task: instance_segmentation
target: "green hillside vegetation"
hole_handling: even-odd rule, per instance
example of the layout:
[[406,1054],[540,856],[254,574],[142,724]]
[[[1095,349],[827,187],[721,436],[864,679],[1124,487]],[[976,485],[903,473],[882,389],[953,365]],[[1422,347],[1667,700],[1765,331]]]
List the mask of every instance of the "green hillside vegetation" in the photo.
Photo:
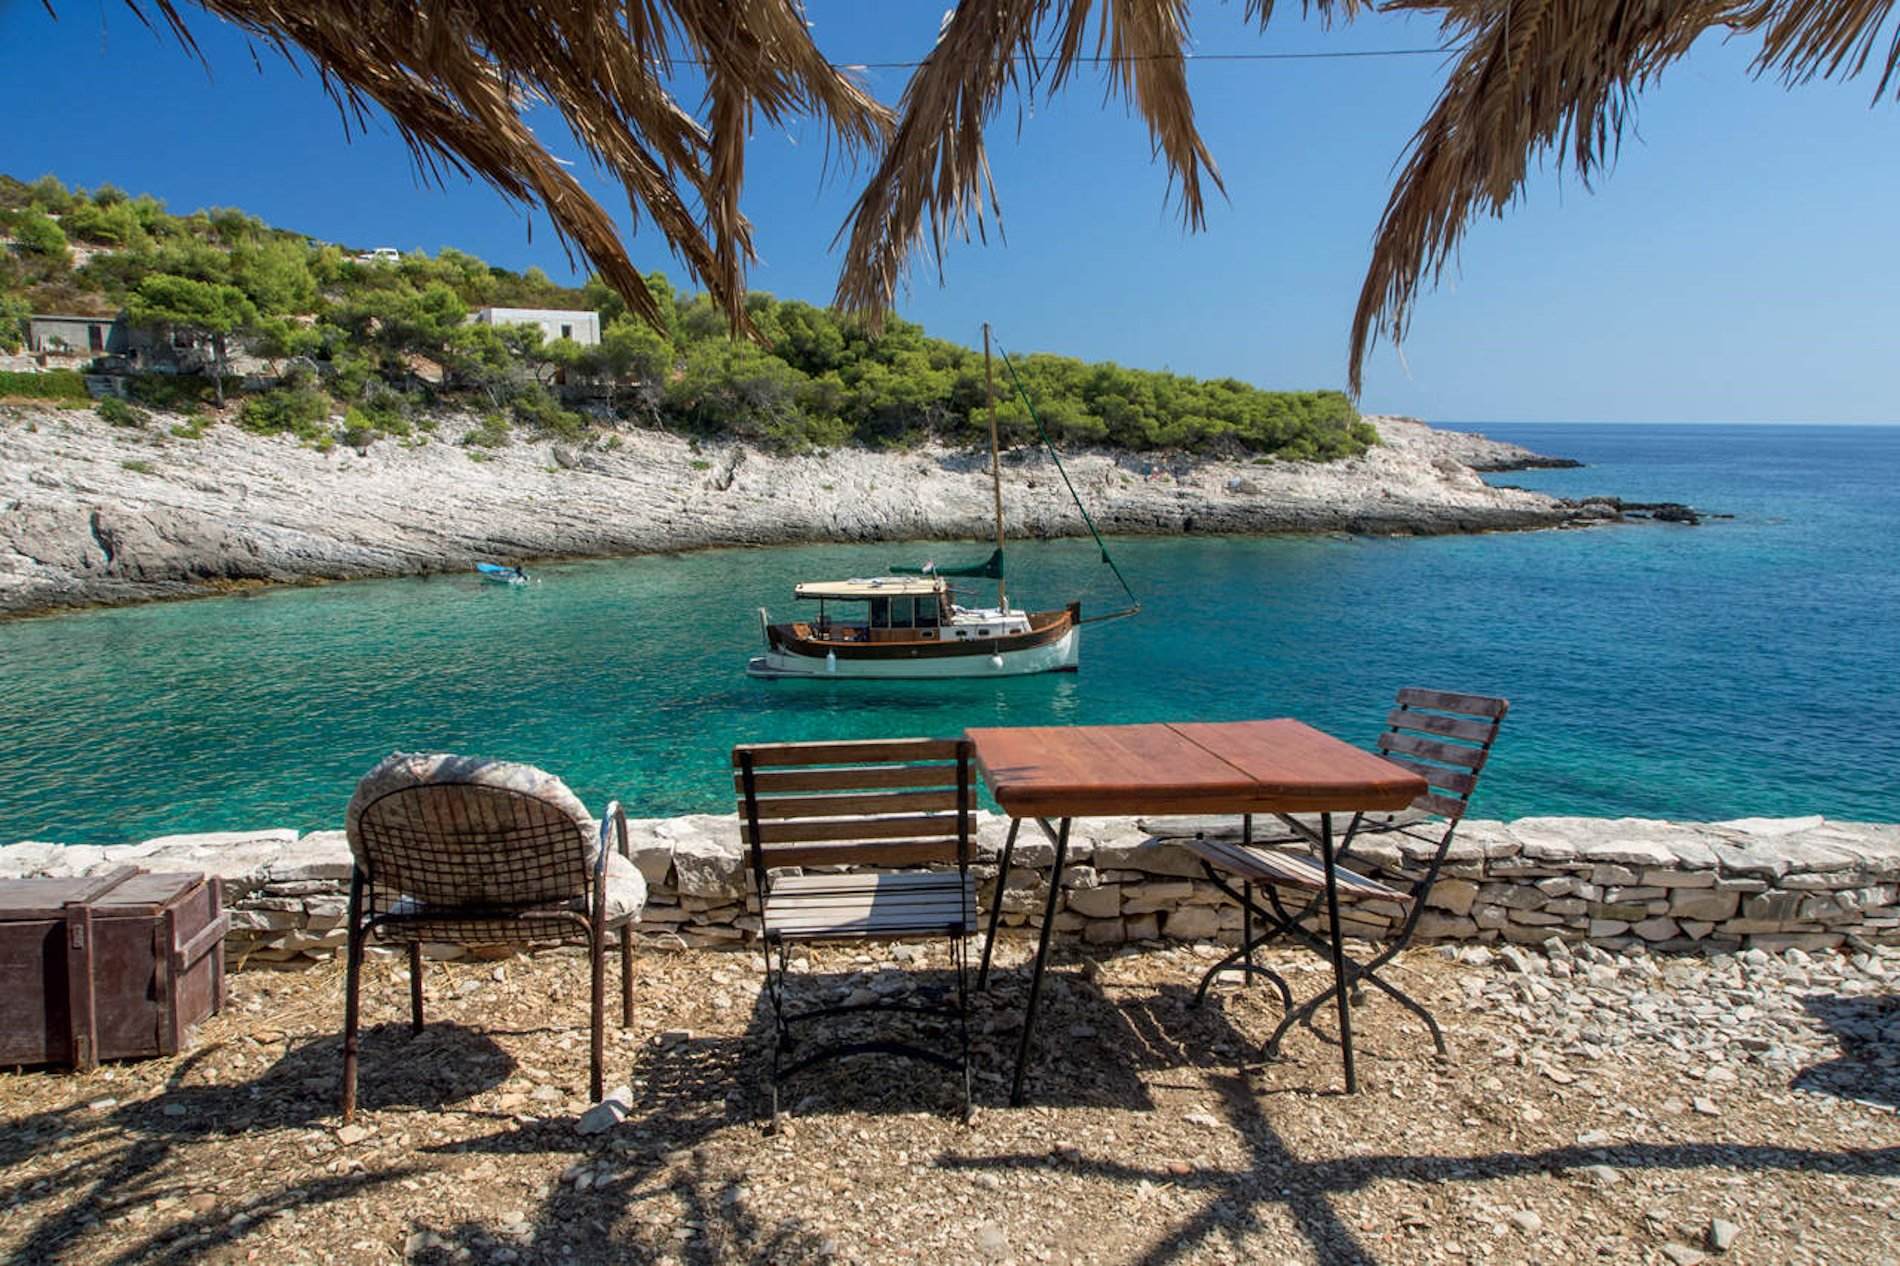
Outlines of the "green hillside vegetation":
[[[252,430],[361,445],[428,429],[443,407],[471,408],[485,419],[467,442],[505,445],[514,431],[579,439],[595,429],[657,426],[696,437],[740,438],[778,449],[980,441],[988,434],[982,354],[893,318],[875,335],[863,323],[807,303],[754,292],[746,303],[765,345],[730,338],[726,321],[704,294],[676,294],[662,273],[649,276],[668,319],[663,332],[629,315],[617,294],[595,279],[578,288],[559,285],[536,268],[517,274],[451,248],[376,264],[232,209],[173,216],[157,200],[112,189],[70,190],[50,175],[30,184],[0,175],[0,234],[13,242],[0,256],[0,349],[17,350],[31,312],[103,314],[124,311],[138,325],[187,333],[208,347],[211,373],[201,380],[139,375],[133,393],[145,404],[182,410],[221,401],[236,384],[225,371],[238,348],[269,361],[281,385],[236,402],[234,421]],[[1378,439],[1340,391],[1268,392],[1234,379],[1206,380],[1034,353],[1016,363],[1052,439],[1060,444],[1322,459],[1358,455]],[[467,324],[469,313],[484,306],[591,309],[602,317],[599,346],[544,340],[538,328]],[[1033,440],[1035,426],[998,365],[999,420],[1006,444]],[[332,434],[332,414],[347,418],[342,434]]]

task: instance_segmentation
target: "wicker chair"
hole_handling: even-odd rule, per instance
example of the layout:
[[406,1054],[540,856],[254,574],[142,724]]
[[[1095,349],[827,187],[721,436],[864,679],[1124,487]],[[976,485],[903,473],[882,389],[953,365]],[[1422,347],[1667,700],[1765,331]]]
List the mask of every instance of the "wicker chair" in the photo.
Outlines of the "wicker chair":
[[346,827],[354,862],[348,918],[342,1116],[347,1123],[355,1112],[361,967],[369,937],[408,945],[413,1031],[423,1029],[421,950],[424,941],[465,945],[581,941],[589,948],[591,968],[591,1098],[600,1100],[603,1085],[604,957],[609,932],[619,927],[623,1027],[632,1020],[631,927],[646,902],[645,882],[630,858],[624,812],[611,802],[597,831],[584,806],[560,780],[532,766],[453,755],[397,753],[382,761],[361,780],[347,810]]
[[[1337,891],[1342,900],[1383,902],[1403,910],[1400,928],[1366,961],[1345,960],[1354,1002],[1369,983],[1422,1020],[1440,1056],[1448,1053],[1442,1031],[1429,1010],[1377,973],[1411,941],[1509,706],[1505,699],[1416,688],[1401,689],[1377,742],[1380,756],[1425,778],[1429,788],[1403,812],[1354,815],[1335,856]],[[1282,934],[1297,939],[1325,955],[1331,948],[1303,925],[1317,911],[1326,880],[1321,862],[1306,847],[1319,839],[1315,826],[1292,816],[1280,815],[1290,833],[1255,839],[1250,818],[1244,818],[1239,844],[1207,835],[1180,843],[1199,857],[1207,879],[1241,905],[1244,921],[1241,945],[1206,971],[1195,996],[1197,1006],[1219,974],[1229,970],[1269,978],[1286,1002],[1286,1012],[1264,1048],[1269,1059],[1277,1056],[1286,1033],[1336,996],[1336,984],[1296,1008],[1284,979],[1253,960],[1256,948]],[[1408,886],[1393,886],[1361,872],[1377,868],[1363,847],[1388,836],[1404,864],[1424,866]],[[1299,893],[1304,903],[1290,909],[1281,893]],[[1264,891],[1272,909],[1259,906],[1255,891]],[[1239,892],[1228,880],[1241,880]]]

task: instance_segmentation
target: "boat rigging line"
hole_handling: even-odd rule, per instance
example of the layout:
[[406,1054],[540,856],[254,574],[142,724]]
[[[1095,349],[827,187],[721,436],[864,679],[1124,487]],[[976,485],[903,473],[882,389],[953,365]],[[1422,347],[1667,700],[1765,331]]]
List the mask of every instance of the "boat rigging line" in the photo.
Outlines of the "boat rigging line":
[[[998,341],[997,349],[1014,386],[1036,426],[1041,443],[1052,459],[1084,522],[1099,549],[1102,562],[1107,565],[1129,600],[1128,608],[1078,620],[1079,624],[1103,622],[1134,616],[1141,611],[1141,603],[1114,561],[1093,520],[1073,486],[1056,448],[1048,435],[1043,422],[1017,372],[1012,359]],[[986,324],[985,333],[987,345],[989,332]]]

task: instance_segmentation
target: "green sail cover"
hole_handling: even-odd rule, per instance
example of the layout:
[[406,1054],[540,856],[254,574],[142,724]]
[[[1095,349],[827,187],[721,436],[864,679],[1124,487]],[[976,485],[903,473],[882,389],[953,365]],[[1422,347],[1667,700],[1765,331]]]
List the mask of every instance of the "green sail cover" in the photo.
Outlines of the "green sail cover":
[[946,577],[985,577],[1000,580],[1004,575],[1004,558],[1002,548],[997,548],[985,562],[958,567],[932,565],[928,567],[908,565],[895,565],[890,570],[895,574],[929,574]]

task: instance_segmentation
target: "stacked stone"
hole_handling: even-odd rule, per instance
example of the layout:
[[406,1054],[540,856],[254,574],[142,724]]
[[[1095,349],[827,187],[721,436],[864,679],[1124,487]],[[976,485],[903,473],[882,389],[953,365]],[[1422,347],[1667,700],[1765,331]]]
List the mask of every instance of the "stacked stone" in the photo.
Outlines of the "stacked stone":
[[[1549,817],[1463,824],[1418,923],[1419,939],[1541,944],[1553,937],[1618,949],[1638,943],[1666,950],[1829,949],[1848,939],[1900,945],[1900,826],[1839,823],[1818,818],[1746,819],[1708,824]],[[342,832],[265,831],[165,837],[115,848],[25,842],[0,849],[0,877],[77,876],[129,862],[157,871],[201,871],[222,877],[233,926],[227,946],[232,964],[299,964],[329,959],[342,943],[351,862]],[[1234,821],[1103,819],[1075,823],[1053,932],[1097,946],[1159,939],[1238,942],[1241,910],[1207,881],[1198,859],[1178,842],[1196,831],[1237,833]],[[635,928],[650,946],[735,946],[755,938],[760,926],[746,858],[731,814],[630,821],[631,851],[649,886],[649,902]],[[1032,823],[1024,823],[1008,875],[997,875],[1007,821],[980,814],[975,866],[984,912],[1001,881],[1004,927],[1026,935],[1042,925],[1053,846]],[[1375,876],[1402,887],[1422,874],[1432,847],[1386,835],[1354,844]],[[1407,913],[1399,903],[1361,901],[1341,907],[1348,933],[1370,939],[1388,938]],[[430,953],[453,958],[464,951],[443,945]]]
[[[1638,942],[1664,949],[1817,949],[1839,947],[1850,932],[1869,942],[1900,943],[1900,827],[1830,822],[1819,817],[1739,820],[1707,824],[1549,817],[1463,824],[1418,925],[1421,939],[1541,943],[1553,936],[1618,949]],[[1375,860],[1380,878],[1406,883],[1423,872],[1430,846],[1387,839],[1355,849]]]

